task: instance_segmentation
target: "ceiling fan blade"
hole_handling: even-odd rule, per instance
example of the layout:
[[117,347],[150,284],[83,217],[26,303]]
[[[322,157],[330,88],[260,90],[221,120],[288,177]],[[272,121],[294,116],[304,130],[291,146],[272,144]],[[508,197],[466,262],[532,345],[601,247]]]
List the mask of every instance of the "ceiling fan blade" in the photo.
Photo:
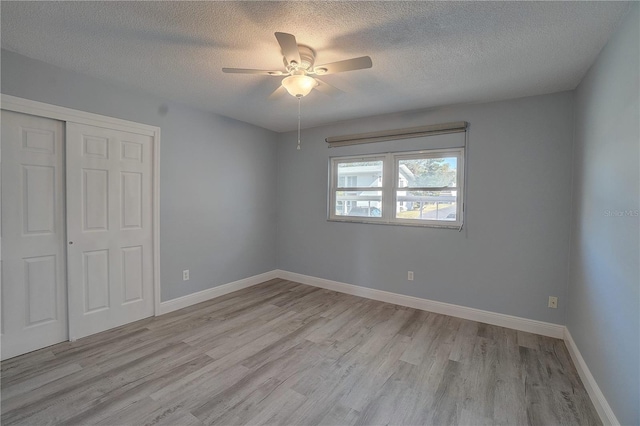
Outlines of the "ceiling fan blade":
[[301,64],[301,61],[296,39],[292,34],[277,32],[276,31],[275,35],[280,46],[283,54],[286,59],[288,63],[294,62],[294,60],[297,64]]
[[316,66],[314,69],[315,73],[319,75],[331,74],[348,71],[370,68],[372,67],[372,59],[368,56],[364,56],[362,57],[354,58],[350,59]]
[[274,100],[280,98],[285,94],[287,93],[285,88],[281,85],[273,91],[268,98],[270,100]]
[[329,96],[335,97],[345,93],[345,92],[321,80],[317,78],[315,78],[318,84],[315,88],[317,90]]
[[223,73],[229,73],[252,74],[259,74],[264,75],[279,76],[284,75],[282,71],[263,70],[253,69],[231,68],[222,68]]

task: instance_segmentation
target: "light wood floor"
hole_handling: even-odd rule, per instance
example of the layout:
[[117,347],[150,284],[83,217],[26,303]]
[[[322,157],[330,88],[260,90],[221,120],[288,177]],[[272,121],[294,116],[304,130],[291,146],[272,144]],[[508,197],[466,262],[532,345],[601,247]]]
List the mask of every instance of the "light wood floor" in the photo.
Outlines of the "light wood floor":
[[191,425],[214,424],[344,425],[499,424],[601,424],[562,341],[498,327],[351,296],[281,280],[274,280],[191,307],[95,335],[72,343],[66,342],[2,362],[2,425],[20,424]]

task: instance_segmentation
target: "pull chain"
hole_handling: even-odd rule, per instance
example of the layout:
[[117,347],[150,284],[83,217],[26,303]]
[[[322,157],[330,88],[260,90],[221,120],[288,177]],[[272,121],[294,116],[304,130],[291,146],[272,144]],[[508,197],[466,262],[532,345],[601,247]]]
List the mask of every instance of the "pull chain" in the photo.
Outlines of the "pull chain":
[[301,114],[300,109],[301,101],[301,97],[298,97],[298,135],[297,146],[297,150],[300,150],[300,128]]

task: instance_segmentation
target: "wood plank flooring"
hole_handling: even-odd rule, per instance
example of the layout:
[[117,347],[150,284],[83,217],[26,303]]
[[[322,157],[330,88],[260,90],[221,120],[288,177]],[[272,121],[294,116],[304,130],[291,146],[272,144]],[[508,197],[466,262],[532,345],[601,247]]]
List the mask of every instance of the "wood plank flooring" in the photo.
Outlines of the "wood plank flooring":
[[63,343],[2,362],[2,424],[129,425],[238,425],[243,424],[304,425],[471,425],[488,424],[511,425],[601,424],[562,341],[554,339],[366,299],[281,280],[273,280],[204,303],[71,342]]

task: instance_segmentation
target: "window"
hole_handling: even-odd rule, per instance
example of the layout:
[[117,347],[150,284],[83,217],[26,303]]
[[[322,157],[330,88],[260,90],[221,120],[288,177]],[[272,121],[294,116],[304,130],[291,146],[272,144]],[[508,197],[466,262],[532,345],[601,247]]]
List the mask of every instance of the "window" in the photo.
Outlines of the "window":
[[459,227],[462,223],[462,209],[464,148],[457,149],[433,150],[404,153],[392,153],[353,157],[335,157],[330,160],[330,199],[329,220],[424,226]]
[[382,206],[382,191],[381,193],[384,157],[377,156],[374,157],[339,159],[334,160],[335,176],[334,182],[338,182],[333,192],[334,196],[334,216],[381,218]]

